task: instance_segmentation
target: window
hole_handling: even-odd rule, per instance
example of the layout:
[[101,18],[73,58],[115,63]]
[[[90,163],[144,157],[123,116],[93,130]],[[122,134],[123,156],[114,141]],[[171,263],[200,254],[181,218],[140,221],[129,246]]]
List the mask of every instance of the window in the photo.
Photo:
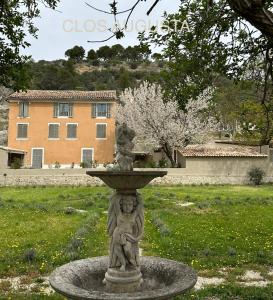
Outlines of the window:
[[54,117],[72,117],[73,115],[73,103],[67,103],[61,102],[63,103],[54,103],[54,114],[53,112]]
[[20,139],[27,139],[28,135],[28,124],[17,124],[17,138]]
[[72,124],[67,124],[67,138],[70,139],[76,139],[77,137],[77,124],[74,124],[70,123]]
[[95,118],[111,118],[111,103],[93,103],[92,106],[92,117]]
[[19,105],[19,117],[24,118],[29,117],[29,103],[27,102],[20,102]]
[[106,139],[106,126],[108,125],[104,124],[96,124],[96,138],[99,139]]
[[56,124],[52,123],[53,124],[49,124],[49,131],[48,138],[51,139],[59,139],[59,128],[60,124]]

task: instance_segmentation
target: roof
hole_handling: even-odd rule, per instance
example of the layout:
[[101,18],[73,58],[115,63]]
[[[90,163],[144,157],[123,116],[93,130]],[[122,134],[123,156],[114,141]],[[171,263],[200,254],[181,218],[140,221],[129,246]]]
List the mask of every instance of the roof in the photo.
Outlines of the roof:
[[259,152],[254,148],[256,147],[245,147],[239,146],[223,148],[211,147],[206,146],[202,145],[190,145],[183,149],[179,150],[180,153],[185,157],[262,157],[267,157],[267,155]]
[[28,152],[27,151],[18,149],[10,148],[11,147],[0,146],[0,151],[1,149],[10,153],[24,154]]
[[87,91],[65,90],[28,90],[25,92],[16,92],[12,94],[8,97],[8,101],[16,101],[21,100],[34,101],[69,100],[83,100],[87,101],[98,100],[117,100],[116,90],[102,91]]

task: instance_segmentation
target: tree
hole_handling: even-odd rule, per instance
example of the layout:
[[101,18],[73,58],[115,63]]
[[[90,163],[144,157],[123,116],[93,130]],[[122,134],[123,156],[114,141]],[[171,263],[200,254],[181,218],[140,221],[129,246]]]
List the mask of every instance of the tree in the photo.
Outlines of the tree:
[[123,46],[119,44],[116,44],[112,46],[113,57],[118,58],[122,58],[124,53],[124,48]]
[[125,122],[127,125],[135,130],[137,135],[137,142],[141,142],[152,147],[156,147],[161,146],[164,152],[174,168],[175,162],[173,158],[173,150],[177,148],[182,148],[191,143],[202,142],[206,140],[210,131],[215,129],[217,124],[213,118],[203,113],[208,110],[213,91],[211,88],[207,89],[194,100],[190,99],[187,104],[186,108],[186,112],[179,110],[177,103],[173,101],[166,102],[164,98],[163,92],[160,86],[156,84],[151,84],[144,82],[139,88],[131,89],[127,89],[122,93],[120,98],[121,102],[117,108],[117,121],[121,123]]
[[62,90],[67,90],[76,89],[80,84],[78,78],[79,75],[77,74],[73,65],[73,62],[69,61],[65,61],[62,63],[57,64],[45,63],[41,62],[32,64],[33,79],[31,88],[35,89]]
[[12,92],[13,91],[3,86],[0,86],[0,104],[2,104]]
[[65,56],[67,56],[69,60],[70,60],[74,61],[79,62],[83,60],[85,56],[85,49],[81,46],[74,46],[73,48],[69,49],[65,52]]
[[[40,15],[38,4],[42,1],[31,0],[33,1],[25,0],[20,1],[18,0],[12,1],[2,0],[0,3],[0,28],[1,33],[0,42],[0,83],[5,86],[13,89],[18,90],[27,88],[29,81],[28,66],[26,63],[30,57],[20,54],[20,49],[31,45],[25,40],[28,33],[37,38],[37,29],[33,24],[34,19]],[[41,2],[50,8],[55,9],[59,0],[45,0]]]
[[91,61],[92,60],[96,60],[97,58],[97,54],[95,50],[91,49],[89,51],[88,50],[87,59]]
[[108,46],[104,46],[100,47],[97,51],[97,56],[105,61],[111,58],[113,54],[113,53],[110,47]]

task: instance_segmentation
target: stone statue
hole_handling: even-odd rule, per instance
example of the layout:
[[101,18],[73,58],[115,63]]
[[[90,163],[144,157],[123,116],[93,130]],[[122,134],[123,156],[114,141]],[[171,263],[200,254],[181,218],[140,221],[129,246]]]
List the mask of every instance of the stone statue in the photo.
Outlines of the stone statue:
[[118,126],[117,129],[117,133],[116,142],[117,152],[116,159],[121,171],[132,171],[133,169],[134,153],[133,155],[132,151],[134,147],[134,143],[132,142],[135,136],[136,135],[134,130],[130,129],[124,122],[123,124]]
[[139,248],[138,243],[142,237],[144,228],[144,221],[143,202],[139,194],[135,193],[136,194],[115,194],[112,198],[109,210],[108,227],[108,232],[111,237],[110,248],[110,268],[119,268],[120,271],[125,271],[127,266],[134,269],[139,269]]

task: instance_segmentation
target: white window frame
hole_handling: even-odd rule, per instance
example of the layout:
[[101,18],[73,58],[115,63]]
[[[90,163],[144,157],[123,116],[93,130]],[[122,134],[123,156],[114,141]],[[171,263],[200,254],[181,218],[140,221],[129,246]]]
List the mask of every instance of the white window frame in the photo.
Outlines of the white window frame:
[[23,141],[30,139],[28,137],[26,138],[19,138],[17,137],[18,135],[18,125],[27,125],[27,136],[29,136],[29,123],[25,123],[24,121],[24,123],[20,122],[16,124],[16,136],[16,140]]
[[96,106],[98,104],[105,104],[106,106],[106,116],[105,117],[101,116],[98,116],[98,111],[96,107],[96,119],[107,119],[107,103],[109,102],[95,102]]
[[[96,136],[96,140],[107,140],[107,125],[109,124],[105,123],[96,123],[96,134],[95,132]],[[97,125],[106,125],[106,137],[104,138],[97,138]]]
[[[48,123],[48,134],[49,132],[49,125],[59,125],[59,138],[49,138],[48,136],[48,140],[60,140],[60,126],[61,124],[60,123],[52,122],[53,123]],[[40,149],[39,147],[38,149]]]
[[69,102],[65,102],[59,101],[58,104],[58,118],[69,118],[69,116],[60,116],[60,104],[68,104],[68,108],[69,106]]
[[81,148],[81,162],[83,162],[83,150],[92,150],[92,161],[94,161],[94,148]]
[[33,147],[35,148],[31,148],[31,168],[33,164],[33,150],[37,149],[41,150],[42,149],[43,150],[42,163],[42,169],[44,165],[44,158],[45,148],[43,147]]
[[[20,109],[19,105],[20,106],[21,101],[19,101],[18,104],[18,110],[19,108],[17,119],[29,119],[30,117],[30,113],[28,110],[29,116],[25,117],[23,117],[19,116]],[[29,105],[28,109],[29,111],[31,103],[29,102],[25,102],[28,103],[28,107]]]
[[75,138],[67,138],[67,129],[68,125],[76,125],[78,127],[79,125],[80,124],[73,122],[75,123],[71,122],[68,122],[70,123],[66,123],[66,140],[73,140],[71,141],[76,140],[78,140],[78,129],[77,130],[77,137]]

